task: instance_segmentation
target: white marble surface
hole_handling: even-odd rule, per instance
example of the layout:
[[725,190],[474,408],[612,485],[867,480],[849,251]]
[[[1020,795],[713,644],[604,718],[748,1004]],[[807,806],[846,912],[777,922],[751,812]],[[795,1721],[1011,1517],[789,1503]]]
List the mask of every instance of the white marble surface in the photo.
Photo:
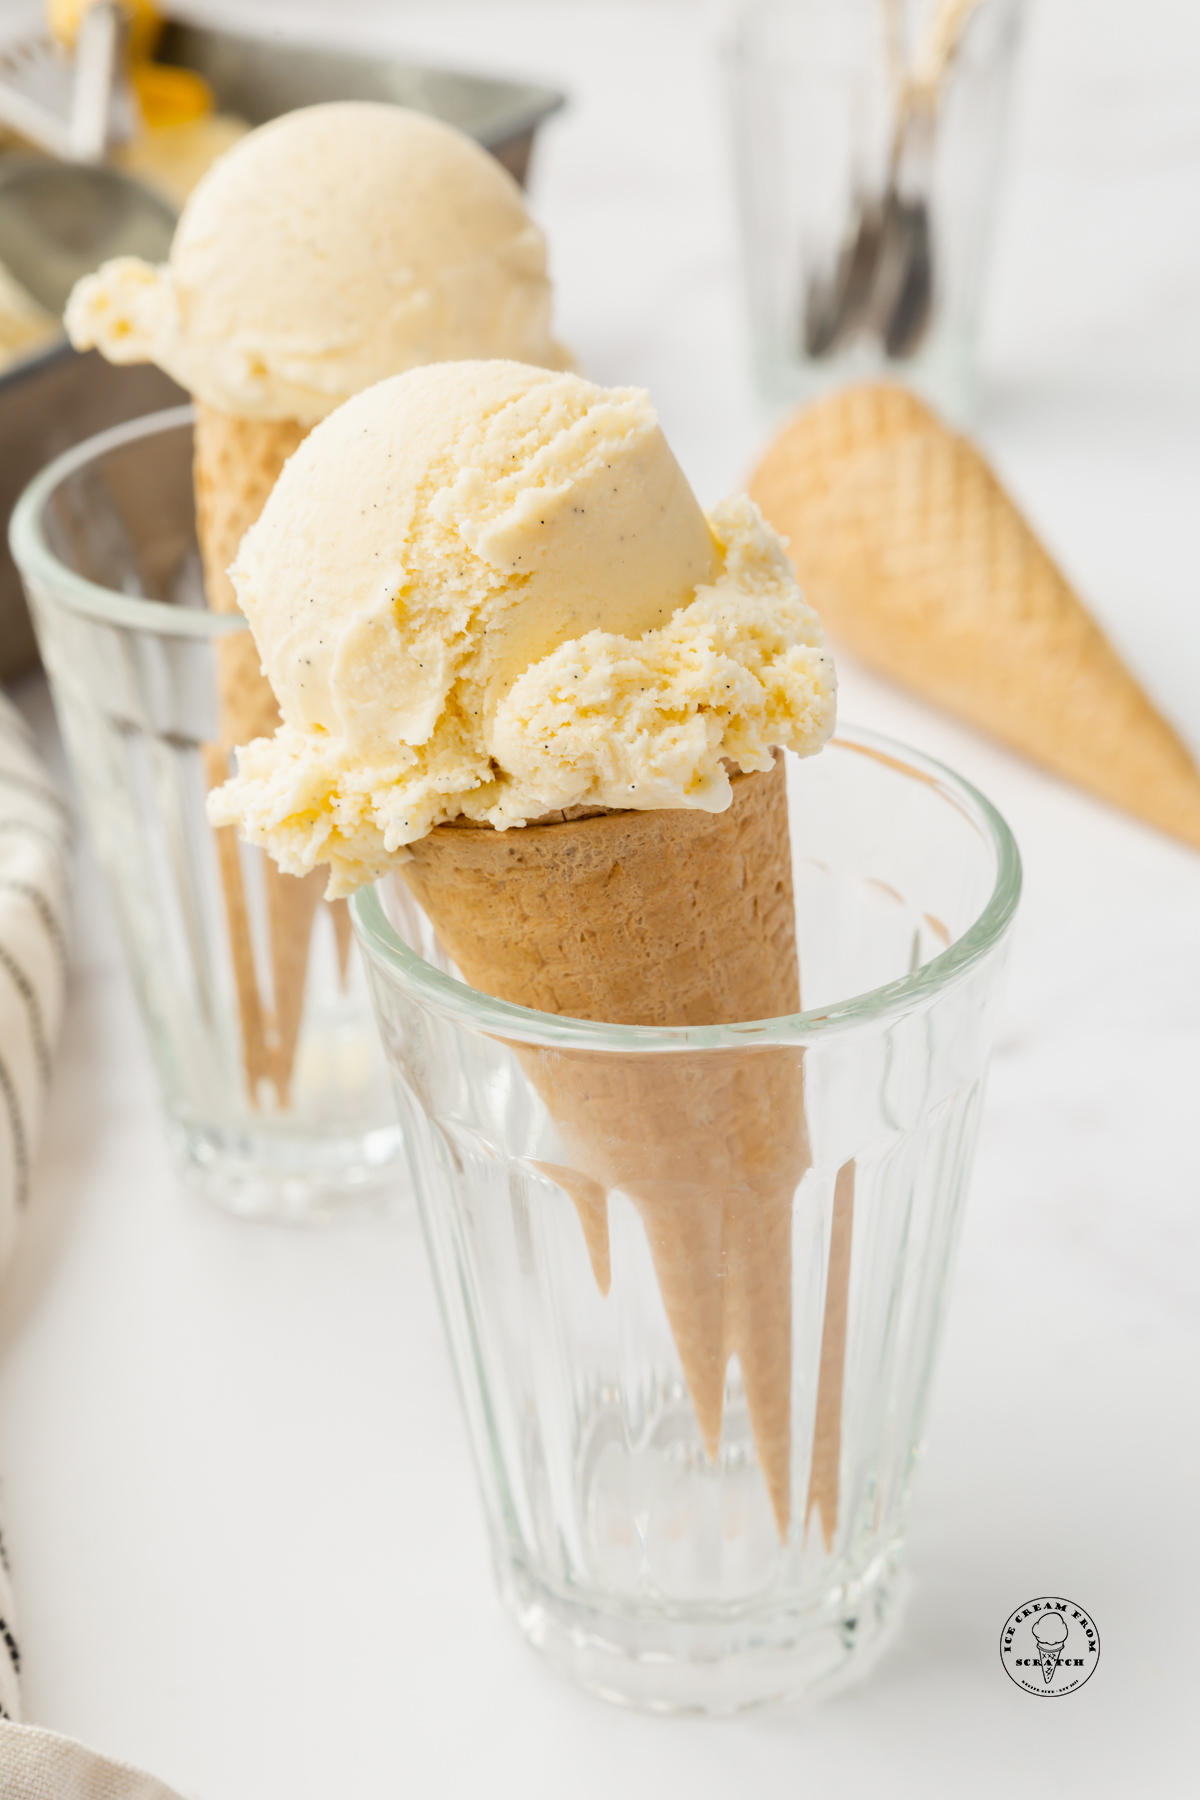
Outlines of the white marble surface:
[[[625,1716],[561,1686],[516,1640],[493,1597],[468,1461],[415,1222],[308,1235],[247,1227],[210,1213],[178,1186],[164,1155],[150,1073],[101,895],[83,862],[74,988],[25,1247],[0,1299],[0,1472],[22,1620],[29,1716],[143,1764],[202,1800],[379,1800],[399,1794],[648,1799],[661,1794],[1006,1799],[1027,1792],[1168,1800],[1195,1793],[1196,1572],[1191,1543],[1200,1481],[1200,858],[1086,800],[846,664],[843,712],[936,753],[980,784],[1013,823],[1027,863],[1027,893],[912,1525],[913,1594],[900,1635],[868,1686],[793,1719],[713,1725]],[[1029,37],[988,324],[989,392],[979,430],[1001,469],[1164,707],[1200,742],[1200,618],[1195,531],[1200,383],[1200,22],[1185,0],[1041,0]],[[706,499],[737,482],[765,429],[747,385],[721,130],[704,10],[685,2],[416,8],[226,2],[223,16],[272,20],[537,73],[571,88],[573,110],[545,134],[533,194],[553,241],[564,332],[597,378],[650,384],[679,455]],[[997,1634],[1014,1605],[1052,1590],[1092,1609],[1104,1642],[1097,1676],[1063,1707],[1034,1706],[1001,1672]]]

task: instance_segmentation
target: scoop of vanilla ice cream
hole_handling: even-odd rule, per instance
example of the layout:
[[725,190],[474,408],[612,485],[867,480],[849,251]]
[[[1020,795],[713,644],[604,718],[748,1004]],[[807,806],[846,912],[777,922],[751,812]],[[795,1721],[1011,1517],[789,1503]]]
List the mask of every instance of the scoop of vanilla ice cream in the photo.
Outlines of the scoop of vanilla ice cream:
[[745,771],[770,767],[773,744],[812,753],[832,732],[835,682],[816,616],[801,597],[782,544],[747,498],[729,501],[705,519],[661,432],[648,395],[636,389],[603,389],[579,377],[503,362],[456,362],[412,371],[361,394],[316,429],[290,460],[230,572],[283,715],[276,734],[239,750],[237,776],[209,798],[213,823],[235,824],[293,874],[329,862],[331,897],[347,893],[407,857],[404,846],[460,815],[504,829],[573,805],[724,808],[732,799],[726,762]]
[[111,362],[154,362],[207,404],[233,415],[316,422],[362,388],[417,365],[445,359],[495,357],[562,366],[563,358],[550,336],[550,292],[543,235],[530,219],[517,184],[492,157],[460,132],[421,114],[381,103],[334,103],[293,112],[247,135],[215,163],[193,192],[181,214],[167,265],[156,267],[130,256],[114,260],[76,285],[66,311],[66,326],[76,348],[98,347]]
[[1061,1644],[1067,1636],[1067,1625],[1061,1614],[1053,1611],[1033,1620],[1032,1632],[1039,1645],[1051,1646]]

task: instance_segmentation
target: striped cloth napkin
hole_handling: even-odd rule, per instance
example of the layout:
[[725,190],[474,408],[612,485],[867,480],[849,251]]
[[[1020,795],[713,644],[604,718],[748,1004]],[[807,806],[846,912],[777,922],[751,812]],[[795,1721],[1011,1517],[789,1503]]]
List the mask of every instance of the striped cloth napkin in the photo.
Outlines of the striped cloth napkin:
[[0,696],[0,1269],[8,1264],[28,1197],[30,1164],[40,1125],[65,992],[66,962],[64,931],[69,824],[67,807],[37,755],[25,722],[8,701]]
[[[6,1267],[16,1243],[29,1195],[30,1169],[42,1119],[55,1043],[63,1009],[67,971],[65,934],[70,823],[68,809],[37,754],[25,722],[7,699],[0,695],[0,1273]],[[51,1732],[20,1723],[20,1661],[8,1560],[0,1541],[0,1795],[5,1800],[180,1800],[157,1780],[103,1757]]]

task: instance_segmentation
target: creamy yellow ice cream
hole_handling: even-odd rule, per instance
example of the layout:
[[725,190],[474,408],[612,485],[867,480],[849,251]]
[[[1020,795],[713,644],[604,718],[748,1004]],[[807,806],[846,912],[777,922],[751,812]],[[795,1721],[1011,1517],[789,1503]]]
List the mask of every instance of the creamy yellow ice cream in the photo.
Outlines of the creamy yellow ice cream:
[[544,238],[526,211],[518,186],[493,158],[460,132],[416,112],[372,103],[334,103],[291,113],[247,135],[213,165],[192,194],[181,216],[167,265],[156,267],[135,258],[117,258],[77,285],[66,310],[66,326],[76,348],[98,347],[113,362],[155,362],[201,400],[229,415],[315,423],[364,387],[417,365],[444,359],[491,356],[562,365],[550,333],[550,295]]
[[231,572],[283,716],[276,734],[239,750],[239,775],[209,798],[212,822],[236,825],[293,874],[329,862],[331,896],[346,894],[407,858],[406,845],[461,815],[504,829],[572,805],[723,810],[732,798],[726,764],[745,771],[770,768],[773,744],[811,754],[833,730],[835,678],[816,616],[799,593],[782,543],[745,497],[703,515],[663,436],[647,394],[509,362],[473,362],[417,369],[363,393],[316,429],[290,460]]
[[227,114],[210,113],[178,123],[145,129],[112,152],[112,160],[116,166],[158,192],[175,208],[180,208],[215,161],[249,133],[250,127],[242,120]]

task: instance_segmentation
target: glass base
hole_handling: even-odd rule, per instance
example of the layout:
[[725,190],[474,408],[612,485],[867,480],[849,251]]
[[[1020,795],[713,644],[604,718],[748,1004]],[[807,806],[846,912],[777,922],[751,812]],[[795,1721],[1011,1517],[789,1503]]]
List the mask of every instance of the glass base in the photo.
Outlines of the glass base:
[[346,1136],[272,1132],[177,1123],[171,1130],[171,1148],[186,1180],[212,1203],[239,1218],[285,1224],[318,1225],[367,1214],[393,1213],[412,1204],[400,1126],[386,1125]]
[[623,1615],[590,1608],[550,1591],[520,1567],[507,1563],[498,1573],[502,1598],[530,1643],[556,1669],[583,1689],[610,1702],[657,1713],[727,1716],[747,1711],[793,1707],[805,1698],[834,1692],[866,1675],[890,1639],[908,1583],[897,1567],[898,1544],[890,1557],[876,1559],[869,1574],[845,1591],[837,1607],[773,1611],[771,1615],[702,1621]]
[[933,347],[918,359],[903,362],[891,361],[868,345],[861,345],[826,361],[787,356],[766,345],[755,356],[755,374],[760,395],[771,411],[782,412],[809,405],[855,383],[889,383],[911,388],[950,423],[961,427],[970,424],[978,412],[980,385],[975,359],[960,347],[944,344]]

